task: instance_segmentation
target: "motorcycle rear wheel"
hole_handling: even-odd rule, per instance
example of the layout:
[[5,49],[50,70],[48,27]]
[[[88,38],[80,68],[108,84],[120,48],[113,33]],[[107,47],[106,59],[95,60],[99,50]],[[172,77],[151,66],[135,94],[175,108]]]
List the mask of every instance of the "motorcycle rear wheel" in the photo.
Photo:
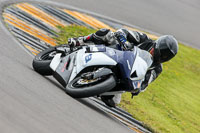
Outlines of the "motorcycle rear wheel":
[[98,95],[111,90],[112,89],[116,86],[116,82],[114,76],[112,75],[108,75],[106,78],[106,79],[100,81],[96,81],[98,82],[96,83],[93,82],[87,85],[83,86],[75,86],[75,85],[81,78],[81,76],[78,77],[73,80],[69,83],[68,84],[66,87],[66,93],[75,98],[83,98],[87,97],[94,96]]

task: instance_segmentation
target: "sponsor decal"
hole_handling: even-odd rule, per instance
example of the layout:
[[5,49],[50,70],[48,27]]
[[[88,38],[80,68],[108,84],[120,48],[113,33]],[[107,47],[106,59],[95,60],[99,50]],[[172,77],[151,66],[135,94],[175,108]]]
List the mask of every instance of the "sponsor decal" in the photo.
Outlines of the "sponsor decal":
[[63,67],[61,71],[64,72],[65,69],[68,63],[69,62],[66,62]]
[[138,89],[141,88],[141,81],[133,81],[132,84],[133,82],[134,89]]
[[85,56],[85,62],[88,63],[92,58],[92,54],[88,54],[90,55]]
[[88,40],[92,37],[90,36],[91,35],[87,36],[86,40]]

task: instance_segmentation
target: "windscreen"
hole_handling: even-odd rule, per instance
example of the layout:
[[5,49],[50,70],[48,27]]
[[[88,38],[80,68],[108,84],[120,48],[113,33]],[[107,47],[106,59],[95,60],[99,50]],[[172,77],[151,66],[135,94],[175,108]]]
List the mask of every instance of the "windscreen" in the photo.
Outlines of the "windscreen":
[[138,48],[137,47],[138,55],[147,63],[148,67],[149,68],[152,64],[153,62],[152,55],[148,52],[144,50],[142,50]]

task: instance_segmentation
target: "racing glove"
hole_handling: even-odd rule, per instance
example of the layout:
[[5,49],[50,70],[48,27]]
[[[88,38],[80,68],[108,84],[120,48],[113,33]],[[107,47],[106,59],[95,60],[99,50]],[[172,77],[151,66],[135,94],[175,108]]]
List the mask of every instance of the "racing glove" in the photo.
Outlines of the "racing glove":
[[119,31],[118,31],[114,33],[116,38],[118,39],[118,41],[122,42],[120,43],[125,43],[127,40],[124,33],[123,33]]
[[134,93],[130,93],[132,94],[131,98],[133,99],[133,97],[138,95],[140,92],[139,90],[138,92]]
[[118,41],[121,48],[121,50],[126,50],[127,49],[126,44],[127,39],[126,38],[124,33],[119,31],[118,31],[114,33],[114,35]]
[[136,96],[141,92],[141,88],[139,88],[136,90],[131,92],[132,96],[131,97],[132,99],[135,95]]
[[84,44],[83,37],[79,37],[77,38],[70,38],[68,39],[68,43],[70,47],[74,47],[79,46]]

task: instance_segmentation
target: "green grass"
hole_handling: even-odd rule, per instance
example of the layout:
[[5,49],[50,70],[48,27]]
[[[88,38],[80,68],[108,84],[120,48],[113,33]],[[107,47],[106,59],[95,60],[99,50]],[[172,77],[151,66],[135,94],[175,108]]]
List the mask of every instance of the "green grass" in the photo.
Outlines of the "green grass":
[[64,27],[58,26],[58,28],[60,31],[59,33],[55,33],[59,36],[57,37],[53,37],[57,42],[59,45],[62,44],[67,44],[68,40],[68,38],[72,38],[81,36],[85,36],[95,32],[97,30],[87,28],[83,26],[71,25],[72,26],[68,26]]
[[[150,130],[154,132],[179,133],[195,133],[200,132],[200,76],[200,51],[180,44],[179,47],[179,51],[176,57],[162,66],[164,66],[163,71],[159,78],[150,85],[145,92],[140,94],[132,99],[130,93],[124,93],[120,105],[123,108],[133,115],[133,117],[143,122]],[[60,36],[56,39],[59,44],[63,44],[67,42],[67,38],[81,36],[90,34],[95,32],[95,30],[90,29],[80,26],[70,26],[68,27],[60,28],[61,32],[57,34]]]

